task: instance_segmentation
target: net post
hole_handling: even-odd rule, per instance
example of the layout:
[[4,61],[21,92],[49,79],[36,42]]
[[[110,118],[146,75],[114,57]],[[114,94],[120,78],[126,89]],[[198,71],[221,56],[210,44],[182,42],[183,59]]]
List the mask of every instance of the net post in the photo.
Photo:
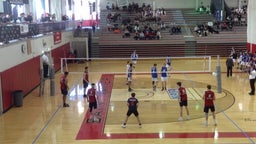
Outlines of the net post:
[[54,96],[55,94],[55,72],[54,67],[55,66],[51,65],[50,70],[50,96]]
[[218,54],[217,57],[217,61],[216,72],[217,76],[216,74],[217,84],[217,92],[220,93],[222,92],[221,77],[221,73],[220,58]]
[[211,63],[212,60],[210,55],[209,58],[209,72],[211,72],[211,66],[212,68]]
[[86,51],[86,60],[89,61],[89,49],[88,42],[88,38],[85,39],[86,43],[85,49]]

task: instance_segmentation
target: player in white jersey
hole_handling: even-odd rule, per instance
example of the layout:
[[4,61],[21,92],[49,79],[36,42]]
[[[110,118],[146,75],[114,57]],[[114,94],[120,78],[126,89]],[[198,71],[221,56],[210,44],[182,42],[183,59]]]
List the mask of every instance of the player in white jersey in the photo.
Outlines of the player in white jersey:
[[137,55],[136,51],[135,49],[131,55],[131,59],[133,63],[133,64],[137,64],[138,54]]
[[128,91],[131,92],[132,91],[131,86],[132,79],[133,71],[133,65],[131,62],[128,70],[127,78],[128,84]]

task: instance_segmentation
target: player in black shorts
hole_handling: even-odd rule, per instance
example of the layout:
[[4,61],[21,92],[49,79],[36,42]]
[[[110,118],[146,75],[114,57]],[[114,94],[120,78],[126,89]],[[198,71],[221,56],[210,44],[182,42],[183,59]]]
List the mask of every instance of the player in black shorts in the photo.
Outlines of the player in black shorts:
[[131,97],[127,100],[128,111],[127,112],[127,116],[123,124],[122,125],[123,128],[127,127],[126,126],[126,124],[130,115],[133,114],[135,115],[138,121],[139,125],[140,128],[141,126],[141,122],[139,118],[139,114],[137,110],[138,106],[138,102],[137,98],[135,98],[136,93],[135,95],[135,93],[131,93]]

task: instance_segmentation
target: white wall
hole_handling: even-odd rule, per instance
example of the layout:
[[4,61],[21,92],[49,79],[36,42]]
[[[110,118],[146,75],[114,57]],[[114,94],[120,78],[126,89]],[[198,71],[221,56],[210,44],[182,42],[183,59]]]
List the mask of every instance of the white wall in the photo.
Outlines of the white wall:
[[249,0],[248,7],[248,13],[247,24],[248,22],[247,29],[247,42],[249,43],[256,44],[256,38],[255,40],[256,35],[255,31],[256,31],[255,25],[256,21],[255,12],[256,14],[256,0]]
[[0,72],[1,72],[15,65],[26,61],[29,60],[30,57],[25,53],[22,53],[21,46],[23,43],[25,46],[25,47],[27,46],[26,41],[20,41],[13,44],[10,44],[3,46],[0,47],[0,59],[1,57],[0,64]]
[[[50,49],[52,50],[72,41],[73,37],[73,32],[71,31],[67,31],[69,32],[62,32],[62,42],[58,44],[54,45],[53,40],[53,34],[48,35],[36,38],[34,38],[26,40],[22,40],[15,42],[11,44],[0,46],[0,59],[1,57],[0,64],[0,72],[1,72],[10,68],[14,66],[24,62],[28,60],[38,56],[42,54],[42,51],[46,51]],[[24,45],[29,50],[28,45],[31,45],[31,52],[28,52],[22,53],[22,49],[21,46]],[[44,48],[43,43],[44,41],[46,44],[46,46]]]
[[4,0],[0,0],[0,12],[4,12],[3,1]]

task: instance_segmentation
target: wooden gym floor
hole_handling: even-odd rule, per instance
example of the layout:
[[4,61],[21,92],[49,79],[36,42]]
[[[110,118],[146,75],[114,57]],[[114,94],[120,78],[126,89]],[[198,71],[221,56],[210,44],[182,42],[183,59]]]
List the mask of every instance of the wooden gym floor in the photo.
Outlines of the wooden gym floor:
[[[68,98],[69,108],[62,108],[62,96],[59,89],[59,79],[62,73],[58,72],[55,76],[55,96],[50,96],[50,80],[45,80],[45,87],[43,96],[39,96],[39,87],[34,90],[24,98],[23,107],[13,107],[7,112],[0,116],[0,143],[5,144],[26,144],[30,143],[47,144],[65,144],[88,143],[101,144],[140,143],[144,144],[152,143],[156,144],[171,143],[208,143],[239,143],[243,144],[256,142],[256,102],[255,97],[248,94],[250,90],[248,78],[248,74],[235,69],[232,77],[227,78],[226,74],[225,59],[221,59],[221,63],[222,75],[221,73],[222,92],[218,94],[216,78],[211,72],[198,72],[194,73],[178,72],[182,67],[186,68],[191,67],[197,69],[202,69],[202,63],[188,60],[173,61],[173,70],[176,73],[171,73],[167,83],[168,91],[161,91],[161,82],[159,77],[158,88],[156,92],[152,91],[150,74],[146,73],[156,61],[152,60],[144,61],[139,61],[135,69],[136,73],[133,78],[132,87],[139,101],[139,111],[142,124],[142,128],[139,128],[136,120],[133,115],[129,118],[126,129],[121,127],[123,121],[127,110],[126,102],[130,95],[127,89],[125,73],[126,65],[126,61],[120,60],[110,64],[105,61],[91,61],[79,64],[76,63],[68,64],[70,93]],[[88,105],[86,101],[83,97],[82,82],[82,73],[85,66],[89,66],[90,75],[89,76],[90,81],[97,84],[99,100],[99,107],[97,110],[97,117],[98,121],[94,122],[89,121]],[[211,84],[216,94],[216,114],[218,125],[214,126],[212,122],[212,117],[209,115],[209,126],[204,125],[205,120],[203,110],[203,102],[201,97],[206,88],[206,84]],[[179,113],[179,105],[172,92],[177,88],[176,81],[181,81],[186,88],[189,98],[190,120],[178,121]],[[212,71],[215,71],[216,59],[213,58],[212,66]],[[163,61],[157,61],[159,71]]]

